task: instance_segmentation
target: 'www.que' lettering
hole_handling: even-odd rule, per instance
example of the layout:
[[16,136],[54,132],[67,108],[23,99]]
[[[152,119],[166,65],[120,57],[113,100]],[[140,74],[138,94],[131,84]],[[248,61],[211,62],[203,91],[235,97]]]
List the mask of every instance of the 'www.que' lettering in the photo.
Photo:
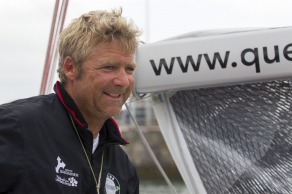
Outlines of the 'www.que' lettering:
[[[191,55],[189,55],[184,58],[180,57],[181,56],[175,57],[171,57],[169,61],[162,57],[158,62],[152,59],[151,58],[150,63],[156,76],[160,76],[164,68],[166,74],[173,74],[174,65],[178,64],[182,73],[185,73],[192,70],[195,72],[199,71],[203,60],[205,60],[207,65],[210,70],[214,70],[218,64],[223,70],[230,65],[233,67],[237,67],[238,63],[236,62],[230,62],[229,64],[230,51],[227,51],[224,53],[215,52],[213,55],[205,54],[199,54],[195,57]],[[241,65],[242,64],[246,66],[255,66],[255,73],[261,73],[260,62],[260,57],[262,56],[264,61],[269,64],[275,63],[279,63],[283,56],[287,61],[292,61],[292,42],[283,48],[283,52],[280,53],[279,46],[276,45],[272,48],[264,47],[262,49],[256,48],[248,48],[243,50],[240,54]]]

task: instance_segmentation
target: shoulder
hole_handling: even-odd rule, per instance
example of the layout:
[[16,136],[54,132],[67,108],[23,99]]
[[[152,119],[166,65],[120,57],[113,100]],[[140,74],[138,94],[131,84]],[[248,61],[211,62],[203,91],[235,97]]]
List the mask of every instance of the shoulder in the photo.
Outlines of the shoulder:
[[0,106],[0,122],[2,126],[0,128],[3,128],[13,130],[20,130],[25,131],[31,133],[41,127],[48,126],[46,127],[53,125],[54,121],[62,117],[62,115],[66,115],[63,107],[54,93],[49,95],[45,95],[28,98],[15,101]]
[[54,99],[58,99],[57,98],[56,94],[49,94],[47,95],[43,95],[35,96],[27,98],[20,99],[7,103],[0,105],[1,110],[2,109],[7,108],[13,109],[14,108],[19,108],[23,107],[26,108],[32,106],[36,106],[45,103],[49,103],[53,101]]
[[54,108],[54,105],[59,104],[57,97],[55,94],[51,94],[47,95],[43,95],[31,97],[29,98],[21,99],[8,103],[0,105],[0,117],[9,114],[7,115],[13,116],[17,116],[19,117],[27,115],[36,115],[46,111],[50,109]]

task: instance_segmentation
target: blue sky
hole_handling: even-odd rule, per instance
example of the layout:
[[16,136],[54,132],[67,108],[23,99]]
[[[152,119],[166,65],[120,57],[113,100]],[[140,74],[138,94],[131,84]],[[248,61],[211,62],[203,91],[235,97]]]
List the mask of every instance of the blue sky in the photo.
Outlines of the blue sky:
[[[292,0],[283,0],[279,1],[273,0],[181,0],[179,1],[171,0],[83,0],[70,0],[65,25],[66,25],[74,18],[82,14],[91,10],[102,9],[108,9],[122,7],[126,17],[133,19],[138,26],[143,29],[144,33],[140,39],[146,42],[153,42],[168,38],[173,36],[190,32],[213,29],[255,27],[271,27],[292,26],[292,14],[291,10],[292,4]],[[54,6],[55,1],[51,0],[10,0],[8,1],[0,1],[0,22],[1,26],[0,47],[0,103],[8,102],[15,99],[38,95],[40,87],[41,79],[45,58]]]

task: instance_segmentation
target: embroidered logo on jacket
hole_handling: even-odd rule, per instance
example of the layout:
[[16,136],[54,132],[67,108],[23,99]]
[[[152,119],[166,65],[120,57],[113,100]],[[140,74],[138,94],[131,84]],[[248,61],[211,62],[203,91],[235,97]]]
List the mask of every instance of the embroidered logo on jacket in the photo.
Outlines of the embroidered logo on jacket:
[[60,183],[64,185],[70,186],[73,187],[77,187],[78,183],[78,181],[76,180],[79,176],[79,174],[73,172],[75,171],[68,169],[64,168],[66,167],[66,164],[62,161],[60,157],[58,155],[57,160],[57,166],[55,168],[56,173],[56,177],[55,180]]
[[119,182],[116,177],[109,173],[108,173],[106,178],[105,187],[105,193],[108,194],[120,194],[120,186]]

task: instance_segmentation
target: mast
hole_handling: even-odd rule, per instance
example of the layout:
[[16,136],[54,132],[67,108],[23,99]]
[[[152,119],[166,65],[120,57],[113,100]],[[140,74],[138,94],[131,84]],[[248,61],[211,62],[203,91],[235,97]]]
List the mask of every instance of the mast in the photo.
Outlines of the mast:
[[46,94],[50,92],[52,87],[56,66],[57,61],[58,57],[57,50],[57,38],[59,34],[63,28],[67,10],[69,0],[64,0],[62,1],[56,0],[54,10],[49,39],[44,67],[41,85],[40,89],[40,93],[41,95]]

